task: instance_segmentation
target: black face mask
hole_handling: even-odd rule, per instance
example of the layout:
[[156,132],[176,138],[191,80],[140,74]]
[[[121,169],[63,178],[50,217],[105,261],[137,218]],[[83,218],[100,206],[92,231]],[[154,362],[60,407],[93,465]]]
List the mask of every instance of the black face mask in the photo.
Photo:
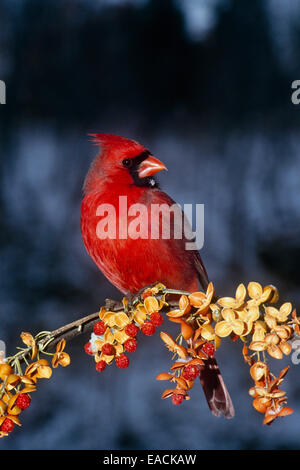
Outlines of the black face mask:
[[132,178],[136,186],[153,188],[157,188],[158,184],[155,178],[151,176],[151,177],[140,178],[138,172],[139,166],[143,161],[147,159],[147,157],[152,155],[150,151],[147,150],[132,158],[125,158],[122,162],[123,166],[129,171]]

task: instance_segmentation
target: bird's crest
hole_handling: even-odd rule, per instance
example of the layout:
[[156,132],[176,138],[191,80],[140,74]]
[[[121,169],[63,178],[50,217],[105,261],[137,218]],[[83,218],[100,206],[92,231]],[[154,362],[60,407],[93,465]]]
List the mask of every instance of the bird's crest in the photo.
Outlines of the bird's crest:
[[98,146],[107,147],[114,145],[127,145],[138,144],[135,141],[124,137],[112,134],[98,133],[89,133],[88,136],[90,136],[93,143]]

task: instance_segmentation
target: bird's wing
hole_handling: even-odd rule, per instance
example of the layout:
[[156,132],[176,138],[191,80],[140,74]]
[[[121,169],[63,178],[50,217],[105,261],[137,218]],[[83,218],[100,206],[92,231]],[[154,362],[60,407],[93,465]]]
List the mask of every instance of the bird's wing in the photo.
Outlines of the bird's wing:
[[204,265],[200,256],[199,251],[195,250],[193,251],[194,263],[194,264],[198,274],[198,278],[201,285],[206,292],[209,283],[209,279]]
[[[185,255],[191,259],[191,262],[194,266],[198,276],[199,281],[203,289],[206,290],[209,283],[209,281],[207,273],[198,250],[187,250],[184,248],[186,244],[194,241],[192,234],[192,228],[185,214],[180,208],[181,217],[181,221],[177,217],[171,219],[171,225],[170,234],[172,239],[174,243],[176,243],[181,250],[184,249]],[[154,189],[156,190],[151,191],[151,203],[156,204],[162,204],[164,203],[170,206],[177,204],[178,207],[180,207],[174,200],[165,193],[158,189]],[[182,234],[182,238],[179,240],[174,237],[174,234],[178,233],[181,229]],[[165,216],[163,212],[161,221],[163,222]],[[168,223],[169,218],[166,222]]]

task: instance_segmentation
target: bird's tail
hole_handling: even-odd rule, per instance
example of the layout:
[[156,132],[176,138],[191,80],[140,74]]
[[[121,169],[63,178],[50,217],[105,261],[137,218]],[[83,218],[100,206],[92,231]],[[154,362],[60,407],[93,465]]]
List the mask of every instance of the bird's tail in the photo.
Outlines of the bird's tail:
[[224,382],[217,363],[215,359],[210,357],[205,361],[205,365],[201,366],[199,378],[205,394],[209,408],[214,415],[218,417],[222,414],[227,418],[232,418],[234,415],[234,408],[228,391]]

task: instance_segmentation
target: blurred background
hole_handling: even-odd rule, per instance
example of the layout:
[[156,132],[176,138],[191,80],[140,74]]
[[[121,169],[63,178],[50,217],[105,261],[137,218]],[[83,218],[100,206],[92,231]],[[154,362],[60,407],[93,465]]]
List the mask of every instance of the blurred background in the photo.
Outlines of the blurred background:
[[[161,186],[179,203],[205,203],[205,243],[201,254],[219,295],[233,295],[237,282],[254,280],[278,286],[282,301],[290,300],[300,308],[299,280],[300,244],[299,233],[300,177],[300,107],[291,103],[291,82],[300,78],[300,3],[296,0],[251,0],[135,0],[0,0],[0,78],[7,84],[7,104],[0,107],[0,338],[6,341],[9,354],[20,344],[20,331],[51,330],[98,309],[105,297],[120,298],[120,294],[103,277],[86,253],[81,240],[79,220],[84,176],[97,151],[86,136],[90,132],[116,133],[141,141],[168,166],[169,172],[160,176]],[[156,374],[169,368],[170,356],[158,336],[154,338],[141,338],[139,348],[126,372],[111,367],[102,375],[95,371],[93,361],[82,351],[87,338],[81,336],[68,345],[73,361],[67,369],[55,371],[50,381],[41,381],[29,410],[23,414],[23,426],[0,443],[2,449],[300,449],[300,366],[292,366],[285,385],[294,414],[267,427],[261,427],[261,416],[252,407],[248,391],[251,381],[241,355],[241,345],[224,341],[217,357],[235,405],[237,415],[233,420],[217,419],[210,414],[199,386],[192,390],[192,400],[175,408],[169,400],[161,401],[162,383],[154,381]],[[283,366],[275,363],[276,373]]]

